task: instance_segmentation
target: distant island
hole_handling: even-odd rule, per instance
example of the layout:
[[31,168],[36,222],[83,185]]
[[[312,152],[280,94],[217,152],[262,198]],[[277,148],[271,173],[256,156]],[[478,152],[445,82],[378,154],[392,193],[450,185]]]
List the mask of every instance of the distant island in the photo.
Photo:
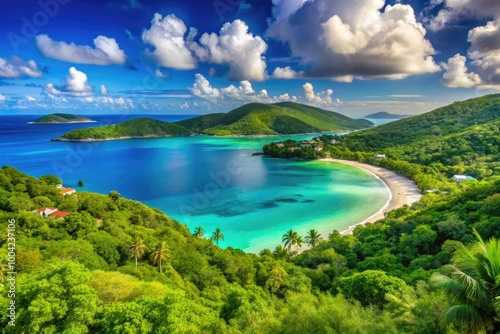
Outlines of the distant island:
[[97,141],[142,138],[154,138],[178,136],[189,136],[193,134],[190,130],[182,126],[175,124],[147,118],[139,118],[131,120],[119,124],[115,124],[106,126],[89,128],[73,130],[56,139],[52,139],[52,141]]
[[209,114],[177,122],[177,124],[181,125],[196,133],[220,136],[243,135],[269,135],[315,133],[330,131],[357,130],[372,127],[374,123],[363,119],[355,120],[341,114],[306,105],[289,102],[272,104],[249,103],[226,113]]
[[393,114],[383,111],[379,112],[378,112],[364,116],[363,118],[366,119],[400,119],[410,117],[413,115],[395,114]]
[[71,123],[78,123],[97,122],[93,120],[86,117],[76,115],[72,114],[58,113],[46,115],[39,118],[34,121],[27,123],[30,124],[50,124]]
[[115,125],[73,130],[52,141],[89,141],[180,136],[187,136],[195,134],[202,134],[218,136],[239,136],[320,133],[327,131],[352,131],[372,127],[373,123],[367,120],[361,119],[355,120],[341,114],[305,105],[289,102],[273,104],[250,103],[226,113],[209,114],[173,123],[146,118],[140,118]]

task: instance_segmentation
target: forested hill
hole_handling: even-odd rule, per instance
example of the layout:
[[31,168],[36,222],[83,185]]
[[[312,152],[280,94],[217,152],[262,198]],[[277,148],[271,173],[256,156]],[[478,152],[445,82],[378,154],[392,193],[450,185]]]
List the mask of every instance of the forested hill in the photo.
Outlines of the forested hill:
[[92,141],[117,139],[140,138],[150,138],[176,136],[187,136],[192,135],[191,131],[179,125],[148,118],[139,118],[127,121],[120,124],[116,124],[105,126],[73,130],[53,140],[56,141]]
[[176,123],[196,132],[213,135],[263,135],[286,134],[313,133],[325,131],[356,130],[373,126],[373,123],[366,120],[355,120],[343,115],[333,112],[301,104],[288,102],[272,104],[250,103],[235,109],[226,114],[209,114],[178,122]]
[[69,123],[90,122],[94,122],[94,121],[86,117],[76,115],[72,114],[56,113],[47,115],[44,116],[39,118],[32,122],[30,122],[30,124],[41,123]]
[[459,133],[472,126],[485,124],[500,119],[500,94],[495,94],[453,103],[453,104],[440,108],[424,114],[378,126],[374,128],[353,134],[349,137],[354,141],[359,141],[369,147],[383,148],[388,147],[393,147],[402,144],[411,144],[423,140]]

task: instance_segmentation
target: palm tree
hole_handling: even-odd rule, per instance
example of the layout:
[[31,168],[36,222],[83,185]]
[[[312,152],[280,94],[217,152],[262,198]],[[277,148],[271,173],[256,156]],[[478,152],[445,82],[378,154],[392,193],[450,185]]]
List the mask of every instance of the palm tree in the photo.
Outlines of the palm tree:
[[305,240],[311,248],[313,248],[323,239],[319,233],[314,229],[310,229],[312,230],[309,230],[306,237],[305,236]]
[[297,253],[299,249],[300,248],[302,247],[303,240],[302,236],[297,236],[295,240],[295,242],[297,249]]
[[282,242],[284,242],[284,247],[287,247],[288,249],[289,254],[291,251],[292,246],[296,243],[296,240],[298,236],[297,232],[295,232],[291,229],[284,234],[282,238]]
[[280,245],[278,246],[277,246],[273,252],[273,256],[276,258],[285,258],[288,254],[287,250],[282,247],[284,246]]
[[171,258],[170,257],[169,253],[168,255],[169,249],[167,245],[164,241],[160,241],[155,248],[155,250],[151,253],[150,258],[150,259],[154,265],[158,265],[159,266],[160,274],[162,274],[162,262],[167,260]]
[[138,237],[135,237],[132,244],[129,249],[130,257],[135,257],[135,267],[137,270],[137,266],[138,258],[142,258],[144,254],[146,247],[142,240]]
[[442,320],[445,325],[452,323],[462,325],[467,332],[472,333],[484,332],[489,333],[500,333],[500,240],[493,238],[485,243],[475,230],[473,232],[479,241],[468,248],[459,242],[457,248],[452,258],[452,264],[445,267],[451,270],[449,276],[437,275],[433,277],[433,281],[442,288],[455,305],[449,308],[445,313]]
[[212,235],[211,240],[216,242],[217,246],[219,241],[220,240],[224,240],[224,236],[221,232],[220,228],[216,228]]
[[196,227],[194,231],[193,236],[200,238],[202,238],[204,235],[203,227],[199,226],[197,227]]

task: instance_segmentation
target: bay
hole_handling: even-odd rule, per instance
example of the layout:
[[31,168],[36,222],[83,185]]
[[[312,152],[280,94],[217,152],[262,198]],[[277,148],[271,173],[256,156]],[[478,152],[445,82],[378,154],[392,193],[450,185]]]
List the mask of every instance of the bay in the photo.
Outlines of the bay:
[[[325,238],[334,229],[342,230],[367,218],[379,210],[389,200],[389,193],[381,181],[366,171],[353,167],[335,163],[316,161],[294,161],[251,156],[252,153],[259,152],[264,144],[289,138],[300,140],[314,137],[314,135],[259,137],[215,137],[203,136],[113,141],[90,143],[51,142],[50,140],[76,128],[118,123],[138,116],[106,115],[90,115],[98,123],[60,124],[26,124],[39,116],[30,115],[0,116],[0,163],[17,168],[26,173],[37,177],[52,173],[62,179],[65,186],[74,187],[81,191],[90,191],[105,194],[115,189],[123,196],[159,209],[192,229],[201,225],[208,236],[218,226],[226,238],[219,246],[229,246],[256,253],[265,248],[273,249],[281,243],[281,236],[291,228],[304,236],[309,229],[316,228]],[[146,115],[163,121],[175,121],[188,117],[184,115]],[[78,180],[83,180],[85,187],[77,187]]]

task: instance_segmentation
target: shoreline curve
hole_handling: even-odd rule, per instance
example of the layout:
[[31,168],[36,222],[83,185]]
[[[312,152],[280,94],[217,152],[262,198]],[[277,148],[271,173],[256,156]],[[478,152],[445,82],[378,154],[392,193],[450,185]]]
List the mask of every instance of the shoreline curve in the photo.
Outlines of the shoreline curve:
[[382,181],[388,190],[390,195],[389,199],[381,209],[363,221],[359,223],[350,226],[345,230],[339,232],[343,235],[352,233],[356,226],[363,225],[369,223],[373,223],[385,217],[385,213],[401,207],[405,205],[410,205],[420,200],[422,194],[415,183],[409,179],[400,175],[393,171],[377,166],[355,161],[329,158],[330,159],[321,159],[319,161],[334,162],[348,165],[362,169],[370,173]]

